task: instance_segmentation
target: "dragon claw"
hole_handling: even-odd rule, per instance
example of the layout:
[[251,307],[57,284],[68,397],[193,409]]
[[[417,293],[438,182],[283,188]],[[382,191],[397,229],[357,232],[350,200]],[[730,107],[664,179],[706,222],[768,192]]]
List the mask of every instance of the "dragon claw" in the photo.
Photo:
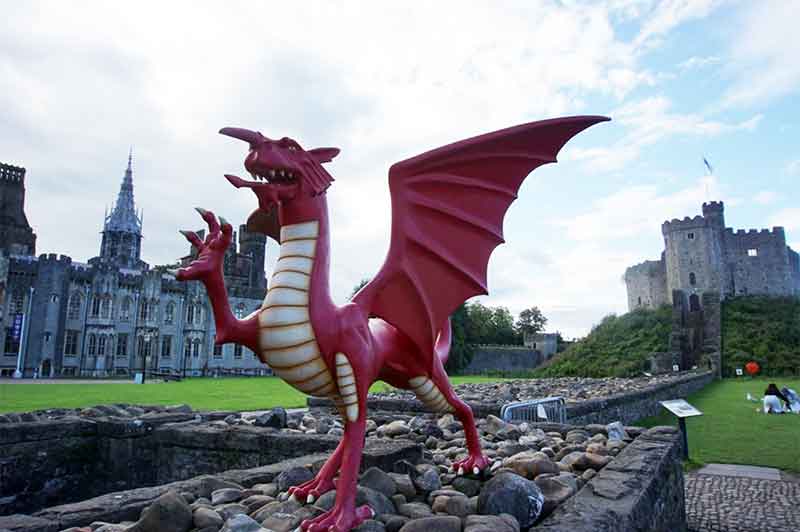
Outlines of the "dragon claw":
[[201,216],[205,217],[208,212],[207,210],[200,207],[195,207],[195,209]]
[[470,473],[477,476],[483,471],[490,468],[491,464],[490,460],[485,456],[481,454],[470,454],[467,458],[453,463],[451,467],[453,471],[457,471],[457,475],[462,475]]
[[219,215],[219,220],[220,224],[224,226],[226,225],[230,225],[229,223],[224,217],[220,216]]

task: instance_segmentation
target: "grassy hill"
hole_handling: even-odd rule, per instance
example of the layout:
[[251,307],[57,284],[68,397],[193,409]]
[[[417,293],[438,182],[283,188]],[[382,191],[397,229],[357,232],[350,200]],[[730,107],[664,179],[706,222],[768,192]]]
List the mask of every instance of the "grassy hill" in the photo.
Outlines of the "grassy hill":
[[534,372],[536,377],[575,376],[593,377],[616,376],[634,376],[644,370],[647,356],[653,351],[666,351],[668,347],[668,340],[671,329],[671,308],[666,306],[655,310],[638,309],[634,311],[620,316],[612,315],[606,317],[583,339],[576,342],[554,358],[548,365]]
[[736,367],[743,367],[750,359],[759,363],[763,375],[770,376],[800,375],[800,298],[773,298],[750,296],[727,300],[723,305],[723,368],[726,376],[733,375]]
[[[764,376],[800,375],[800,298],[775,298],[756,296],[728,299],[722,304],[723,326],[723,371],[726,376],[733,376],[736,368],[742,368],[750,359],[758,362]],[[671,309],[666,306],[656,310],[638,310],[619,316],[612,315],[605,318],[584,338],[576,342],[545,366],[534,371],[536,377],[572,376],[599,377],[608,376],[633,376],[646,369],[647,357],[652,351],[667,351],[671,325]]]

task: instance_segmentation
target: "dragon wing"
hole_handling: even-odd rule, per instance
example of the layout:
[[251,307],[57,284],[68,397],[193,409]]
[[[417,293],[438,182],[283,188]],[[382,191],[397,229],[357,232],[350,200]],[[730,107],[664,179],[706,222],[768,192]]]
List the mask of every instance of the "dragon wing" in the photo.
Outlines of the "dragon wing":
[[391,243],[385,262],[373,280],[354,296],[353,301],[371,315],[380,317],[406,334],[426,356],[434,352],[434,344],[449,315],[463,302],[475,295],[487,294],[487,271],[489,257],[496,246],[504,242],[502,228],[504,216],[526,176],[541,165],[556,161],[556,155],[568,140],[584,129],[609,118],[595,116],[577,116],[528,123],[453,143],[394,164],[389,171],[392,212]]

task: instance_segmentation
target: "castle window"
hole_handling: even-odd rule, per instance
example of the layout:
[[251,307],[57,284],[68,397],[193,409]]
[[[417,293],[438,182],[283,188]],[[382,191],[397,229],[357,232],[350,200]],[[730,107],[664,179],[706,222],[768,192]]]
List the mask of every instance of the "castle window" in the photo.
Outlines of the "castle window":
[[166,335],[162,337],[161,356],[163,358],[171,358],[172,336]]
[[190,304],[187,307],[187,316],[186,320],[187,324],[193,324],[195,312],[194,305]]
[[200,351],[201,343],[199,339],[195,339],[193,343],[192,350],[192,355],[194,358],[198,358],[200,354]]
[[97,295],[95,295],[92,300],[92,302],[91,313],[92,317],[98,317],[100,314],[101,298]]
[[68,311],[67,318],[72,320],[76,320],[80,319],[81,302],[81,295],[77,292],[73,292],[69,300],[68,307]]
[[51,297],[51,302],[53,303],[57,303],[58,301],[58,295],[56,294],[52,294]]
[[132,302],[130,297],[125,297],[122,303],[120,313],[120,319],[123,321],[128,321],[130,318],[130,310]]
[[105,298],[102,300],[101,307],[101,314],[102,318],[106,318],[106,319],[110,317],[111,307],[111,303],[110,298]]
[[97,347],[97,339],[95,335],[96,334],[90,334],[88,338],[88,354],[92,356],[95,355]]
[[689,277],[689,282],[691,286],[695,286],[696,284],[696,276],[694,272],[690,272]]
[[688,234],[687,232],[687,238],[691,240],[692,239],[694,239],[694,235],[695,236],[693,232],[689,232]]
[[184,350],[184,358],[189,358],[191,355],[192,346],[191,342],[192,341],[188,338],[185,339]]
[[234,344],[234,358],[237,359],[241,359],[242,357],[242,347],[241,345],[237,343],[238,344]]
[[121,358],[127,357],[128,334],[119,334],[117,337],[116,353],[116,357]]
[[[642,301],[641,297],[638,297],[638,305],[640,306],[642,305]],[[535,348],[535,343],[534,346]]]
[[105,354],[106,340],[106,336],[104,335],[100,335],[98,339],[97,350],[97,354],[100,356],[104,356]]
[[235,313],[236,318],[241,319],[244,317],[245,310],[245,306],[242,302],[236,306]]
[[748,249],[747,252],[748,256],[753,257],[759,256],[758,255],[758,250],[754,248],[750,248],[752,249]]
[[79,330],[67,330],[65,337],[64,356],[75,356],[77,353],[77,349]]
[[174,319],[175,309],[175,304],[171,302],[169,302],[165,310],[165,324],[169,324],[173,323]]
[[218,359],[222,359],[223,357],[223,345],[215,343],[213,350],[213,358]]

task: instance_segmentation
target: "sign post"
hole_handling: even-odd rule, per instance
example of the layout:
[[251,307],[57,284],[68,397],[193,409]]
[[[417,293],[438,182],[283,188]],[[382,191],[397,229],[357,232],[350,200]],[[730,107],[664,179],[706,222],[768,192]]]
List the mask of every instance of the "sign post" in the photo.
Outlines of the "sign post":
[[660,404],[666,409],[678,418],[683,447],[683,459],[687,461],[689,457],[688,450],[688,441],[687,430],[685,422],[685,418],[704,415],[703,413],[683,399],[677,399],[675,400],[661,401]]

